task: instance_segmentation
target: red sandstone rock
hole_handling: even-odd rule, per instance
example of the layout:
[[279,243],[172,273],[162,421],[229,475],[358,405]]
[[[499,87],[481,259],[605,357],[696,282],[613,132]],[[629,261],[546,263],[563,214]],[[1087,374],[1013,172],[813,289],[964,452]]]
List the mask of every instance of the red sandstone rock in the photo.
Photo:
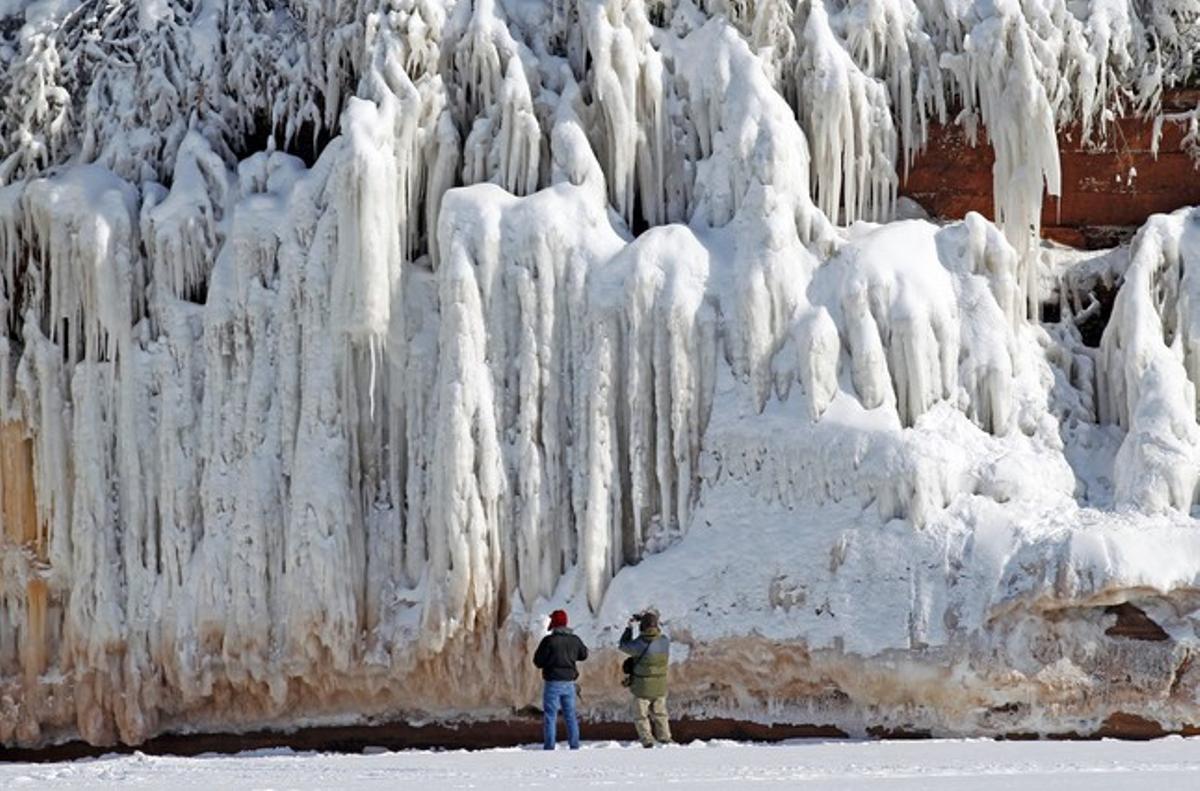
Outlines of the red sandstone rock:
[[[1104,228],[1140,226],[1149,215],[1200,204],[1200,164],[1182,149],[1185,130],[1177,123],[1164,124],[1157,158],[1151,152],[1153,123],[1128,117],[1109,123],[1104,143],[1083,146],[1079,126],[1061,131],[1059,139],[1063,194],[1060,201],[1047,196],[1042,215],[1043,236],[1080,247],[1109,246],[1112,238]],[[932,127],[926,149],[918,155],[901,184],[901,194],[911,197],[937,218],[958,219],[971,210],[993,218],[992,185],[993,152],[982,129],[976,146],[971,146],[960,128],[952,126]],[[1165,102],[1166,111],[1197,106],[1200,91],[1178,91]]]

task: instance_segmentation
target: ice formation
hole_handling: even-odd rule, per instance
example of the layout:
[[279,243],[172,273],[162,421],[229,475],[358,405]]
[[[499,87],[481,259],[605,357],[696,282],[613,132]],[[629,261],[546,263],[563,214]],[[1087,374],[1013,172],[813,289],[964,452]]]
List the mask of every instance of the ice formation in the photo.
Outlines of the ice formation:
[[[942,3],[938,0],[299,0],[284,2],[0,1],[0,428],[0,743],[34,744],[77,734],[92,742],[137,742],[168,728],[236,728],[358,716],[498,716],[524,704],[533,689],[525,655],[550,605],[567,607],[589,641],[604,642],[631,608],[657,604],[682,649],[675,699],[691,713],[924,727],[956,732],[1088,728],[1118,707],[1174,724],[1198,721],[1194,590],[1200,581],[1200,542],[1191,513],[1200,476],[1200,215],[1190,209],[1152,218],[1129,246],[1088,264],[1121,287],[1098,352],[1070,325],[1039,325],[1043,300],[1079,305],[1080,266],[1062,275],[1038,243],[1044,196],[1061,193],[1057,131],[1070,123],[1101,144],[1116,113],[1161,118],[1161,92],[1194,78],[1200,18],[1191,0]],[[975,213],[945,225],[898,217],[897,188],[933,123],[957,123],[994,152],[995,224]],[[1105,637],[1115,607],[1134,601],[1171,639],[1139,654]],[[596,717],[615,711],[621,693],[614,664],[589,671]]]

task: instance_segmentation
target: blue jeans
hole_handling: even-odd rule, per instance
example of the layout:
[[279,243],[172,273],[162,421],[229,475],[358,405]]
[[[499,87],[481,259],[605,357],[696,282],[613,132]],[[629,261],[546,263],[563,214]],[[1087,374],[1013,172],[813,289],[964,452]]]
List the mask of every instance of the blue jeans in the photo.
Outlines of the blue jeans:
[[567,726],[569,745],[571,749],[578,749],[580,742],[579,728],[576,713],[576,690],[574,681],[545,681],[543,695],[543,724],[544,750],[551,750],[555,749],[557,715],[561,707]]

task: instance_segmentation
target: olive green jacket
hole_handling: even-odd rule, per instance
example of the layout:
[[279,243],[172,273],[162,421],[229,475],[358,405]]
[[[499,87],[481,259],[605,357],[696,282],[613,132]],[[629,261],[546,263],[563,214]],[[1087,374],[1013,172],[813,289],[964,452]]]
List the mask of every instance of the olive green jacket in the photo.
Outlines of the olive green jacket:
[[633,682],[630,688],[635,697],[643,699],[666,697],[670,642],[668,637],[655,628],[641,630],[637,639],[632,638],[632,627],[627,627],[621,637],[618,650],[635,657],[642,656],[633,669]]

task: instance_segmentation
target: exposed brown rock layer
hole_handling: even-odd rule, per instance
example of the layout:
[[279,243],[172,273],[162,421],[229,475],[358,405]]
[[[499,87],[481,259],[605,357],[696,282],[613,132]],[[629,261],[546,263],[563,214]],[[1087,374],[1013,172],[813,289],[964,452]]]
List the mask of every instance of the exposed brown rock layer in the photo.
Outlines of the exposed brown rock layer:
[[[24,605],[23,617],[18,622],[25,628],[11,637],[19,647],[19,651],[9,651],[8,662],[18,661],[26,684],[33,684],[47,666],[47,609],[49,602],[49,589],[42,575],[47,559],[46,533],[40,528],[35,500],[33,444],[27,436],[26,425],[16,421],[0,422],[0,527],[0,548],[9,547],[7,560],[0,572],[0,593],[17,592]],[[0,673],[7,671],[4,646],[0,643]]]
[[26,545],[35,550],[40,558],[44,559],[45,548],[38,529],[33,478],[32,444],[26,436],[26,430],[24,424],[14,421],[0,423],[0,514],[4,532],[3,539],[10,543]]
[[[1120,235],[1119,230],[1139,227],[1150,215],[1200,203],[1200,172],[1195,159],[1182,146],[1187,129],[1176,123],[1164,123],[1157,157],[1152,153],[1153,123],[1135,118],[1121,118],[1108,124],[1107,139],[1102,145],[1083,145],[1078,126],[1060,133],[1059,142],[1063,193],[1061,201],[1046,197],[1042,214],[1042,235],[1078,248],[1110,247]],[[936,217],[958,219],[971,210],[994,218],[992,187],[993,152],[982,129],[973,147],[958,126],[950,125],[931,128],[927,147],[917,157],[901,187],[901,193],[915,200]],[[1166,111],[1193,109],[1200,103],[1200,89],[1171,93],[1164,101]]]
[[[672,669],[672,709],[681,721],[680,738],[772,739],[811,736],[939,737],[972,734],[1011,738],[1111,736],[1145,738],[1172,732],[1193,733],[1200,680],[1188,645],[1156,636],[1161,627],[1148,614],[1172,605],[1191,606],[1188,593],[1175,599],[1154,597],[1135,603],[1111,604],[1112,599],[1043,611],[1020,609],[996,616],[988,630],[944,646],[865,657],[755,637],[701,642],[679,629],[673,635],[688,659]],[[519,641],[492,655],[479,646],[456,646],[460,668],[474,651],[473,672],[487,683],[446,685],[450,672],[436,661],[372,678],[331,672],[307,684],[292,684],[284,700],[273,703],[257,685],[215,687],[204,699],[163,698],[157,720],[145,723],[141,738],[83,735],[95,745],[132,745],[163,752],[237,750],[276,745],[309,749],[354,750],[370,744],[391,747],[487,747],[536,741],[537,679]],[[35,747],[78,738],[73,724],[81,690],[63,679],[42,685],[15,710],[0,710],[1,741],[13,746]],[[611,648],[597,651],[584,670],[582,709],[592,739],[632,738],[626,723],[629,694],[619,686],[619,658]],[[383,726],[319,727],[290,732],[295,723],[321,723],[348,717]],[[51,749],[50,755],[89,754],[79,743]],[[777,725],[750,724],[736,719],[742,711]],[[158,736],[184,730],[209,731],[210,736]],[[469,724],[454,724],[464,714],[476,718]],[[31,754],[0,751],[0,759]],[[229,729],[245,729],[249,736],[230,735]]]
[[1108,636],[1155,642],[1169,640],[1169,635],[1143,611],[1128,602],[1107,608],[1107,612],[1117,617],[1116,623],[1104,632]]

